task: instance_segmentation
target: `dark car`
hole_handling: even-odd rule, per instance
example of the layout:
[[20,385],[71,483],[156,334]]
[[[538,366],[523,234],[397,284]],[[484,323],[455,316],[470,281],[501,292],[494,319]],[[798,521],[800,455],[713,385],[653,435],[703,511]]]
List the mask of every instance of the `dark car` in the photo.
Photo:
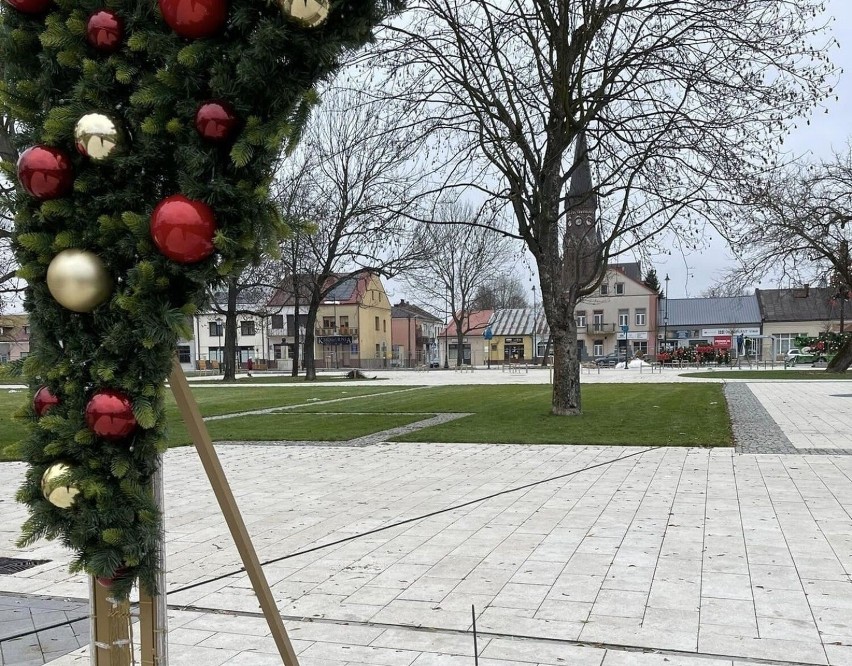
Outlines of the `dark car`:
[[604,356],[599,356],[594,358],[594,362],[600,367],[614,367],[618,363],[624,361],[624,355],[616,352],[612,352]]

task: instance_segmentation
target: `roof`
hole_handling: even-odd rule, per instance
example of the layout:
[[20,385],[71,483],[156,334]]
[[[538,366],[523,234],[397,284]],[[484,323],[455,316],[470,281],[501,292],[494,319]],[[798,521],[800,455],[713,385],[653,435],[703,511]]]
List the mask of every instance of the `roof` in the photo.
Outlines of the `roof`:
[[400,300],[399,304],[392,305],[391,312],[392,318],[413,318],[422,320],[426,320],[434,322],[442,322],[440,318],[415,305],[408,303],[404,300]]
[[[329,283],[339,281],[335,285],[323,299],[322,304],[356,304],[361,302],[373,275],[368,270],[352,275],[335,275],[329,278]],[[292,278],[287,278],[281,282],[267,305],[274,307],[294,304],[294,290]],[[311,275],[304,274],[299,276],[298,280],[300,288],[300,300],[303,304],[310,300],[311,283],[313,279]]]
[[815,321],[840,319],[840,307],[838,302],[833,298],[836,293],[836,289],[826,287],[816,288],[806,288],[797,289],[757,289],[756,293],[764,320],[768,322],[791,321]]
[[581,131],[578,135],[575,142],[575,150],[568,196],[568,207],[597,208],[597,198],[593,191],[592,176],[588,156],[589,152],[585,132]]
[[[489,309],[472,312],[465,316],[464,321],[467,325],[462,327],[467,329],[462,335],[481,335],[486,328],[495,311]],[[455,322],[452,320],[446,328],[440,332],[439,336],[453,336],[457,335]]]
[[669,299],[659,298],[658,321],[662,322],[667,319],[667,326],[718,326],[726,324],[752,324],[761,325],[761,314],[756,295],[731,297],[710,298]]
[[636,262],[631,262],[629,263],[612,263],[608,265],[609,269],[622,273],[631,279],[645,286],[643,281],[641,267],[640,263]]
[[549,335],[549,329],[545,316],[542,311],[529,308],[522,308],[518,309],[504,309],[496,310],[490,322],[492,333],[496,336],[513,336],[532,335],[534,326],[536,330],[536,335]]

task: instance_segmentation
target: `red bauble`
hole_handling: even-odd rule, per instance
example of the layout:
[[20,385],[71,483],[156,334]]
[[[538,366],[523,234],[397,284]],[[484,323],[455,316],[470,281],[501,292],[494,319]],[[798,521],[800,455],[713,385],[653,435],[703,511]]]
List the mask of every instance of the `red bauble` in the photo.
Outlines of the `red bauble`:
[[85,416],[88,427],[98,436],[110,440],[119,440],[129,436],[138,425],[132,409],[131,401],[127,395],[119,391],[106,389],[99,391],[92,396],[86,407]]
[[88,20],[86,36],[88,41],[95,49],[107,53],[115,52],[121,45],[124,34],[124,22],[115,12],[105,9],[101,9],[91,15]]
[[53,394],[47,386],[41,386],[36,392],[33,399],[33,406],[34,410],[38,416],[43,416],[46,411],[60,402],[58,398]]
[[159,7],[166,23],[179,35],[186,38],[194,39],[208,37],[217,33],[224,26],[227,16],[227,0],[158,0]]
[[39,145],[29,148],[20,155],[17,164],[17,172],[19,180],[25,189],[34,197],[41,200],[46,200],[59,198],[69,193],[73,185],[73,171],[70,159],[63,151],[51,147]]
[[203,138],[213,141],[224,141],[231,137],[238,124],[238,118],[232,105],[227,102],[214,100],[206,102],[198,107],[195,118],[195,125],[198,132]]
[[125,567],[120,567],[115,570],[113,577],[97,577],[96,580],[98,584],[107,589],[111,589],[114,585],[116,581],[120,580],[126,577],[129,571],[129,569]]
[[151,217],[150,231],[153,239],[160,252],[170,259],[179,263],[194,263],[209,257],[214,251],[213,239],[216,228],[215,218],[212,209],[205,203],[189,199],[182,195],[174,195],[161,201],[154,210]]
[[22,13],[29,14],[39,14],[45,12],[51,3],[51,0],[6,0],[10,6]]

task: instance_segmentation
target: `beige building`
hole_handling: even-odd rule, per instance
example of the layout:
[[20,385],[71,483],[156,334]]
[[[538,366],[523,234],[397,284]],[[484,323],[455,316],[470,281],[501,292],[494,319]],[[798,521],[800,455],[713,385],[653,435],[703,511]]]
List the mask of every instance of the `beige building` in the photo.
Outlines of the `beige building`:
[[796,348],[796,337],[801,336],[816,337],[822,333],[840,332],[841,312],[844,302],[834,298],[836,290],[824,287],[820,288],[803,287],[796,289],[755,289],[763,323],[762,330],[763,358],[779,358],[792,348]]
[[29,315],[25,314],[0,315],[0,363],[18,360],[27,356],[30,348]]
[[596,294],[587,297],[576,306],[575,315],[577,321],[579,354],[581,359],[605,355],[626,344],[630,353],[656,354],[657,306],[658,294],[643,284],[640,265],[636,263],[611,264]]

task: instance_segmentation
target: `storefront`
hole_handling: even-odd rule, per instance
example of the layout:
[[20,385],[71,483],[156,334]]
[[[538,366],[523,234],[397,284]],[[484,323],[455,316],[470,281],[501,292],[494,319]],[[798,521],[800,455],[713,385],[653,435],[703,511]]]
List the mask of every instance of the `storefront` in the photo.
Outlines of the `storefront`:
[[503,350],[504,348],[504,361],[517,361],[525,359],[525,352],[524,337],[506,337],[504,340]]

